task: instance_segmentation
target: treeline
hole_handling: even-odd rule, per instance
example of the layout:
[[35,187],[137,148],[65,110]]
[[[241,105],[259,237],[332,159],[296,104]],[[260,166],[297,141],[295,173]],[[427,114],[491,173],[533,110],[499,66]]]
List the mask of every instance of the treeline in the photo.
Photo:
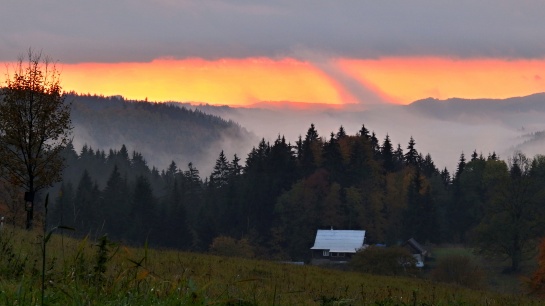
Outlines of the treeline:
[[260,257],[299,260],[309,259],[316,228],[365,229],[368,243],[396,244],[412,237],[423,243],[474,243],[480,250],[511,258],[513,270],[517,270],[527,251],[534,249],[537,238],[543,236],[543,226],[545,190],[545,157],[540,156],[530,159],[519,153],[503,162],[493,153],[485,157],[474,152],[468,159],[462,153],[455,173],[451,175],[447,169],[438,170],[429,154],[417,152],[415,140],[411,138],[406,147],[392,145],[388,134],[382,141],[364,127],[355,135],[347,135],[343,128],[325,138],[319,136],[313,124],[306,134],[293,145],[280,136],[272,144],[263,140],[242,160],[236,155],[230,158],[221,151],[210,176],[202,178],[198,170],[190,164],[184,169],[173,163],[164,171],[149,168],[141,154],[134,152],[130,155],[124,146],[118,151],[95,151],[85,146],[78,155],[71,147],[65,152],[68,163],[63,184],[51,213],[52,223],[74,226],[79,234],[101,235],[106,233],[113,239],[138,244],[147,241],[154,245],[206,252],[215,238],[225,236],[250,242],[256,255]]

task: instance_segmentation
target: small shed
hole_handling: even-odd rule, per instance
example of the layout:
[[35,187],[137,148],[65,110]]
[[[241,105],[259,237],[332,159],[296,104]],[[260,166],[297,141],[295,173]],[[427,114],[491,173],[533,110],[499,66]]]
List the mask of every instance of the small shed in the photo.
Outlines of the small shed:
[[416,266],[420,268],[424,266],[424,262],[426,257],[428,256],[428,252],[413,238],[411,238],[405,242],[404,245],[411,253],[416,260],[417,261]]
[[365,236],[365,230],[332,230],[317,230],[314,246],[311,248],[312,252],[312,260],[315,264],[331,262],[346,262],[360,249],[364,246]]

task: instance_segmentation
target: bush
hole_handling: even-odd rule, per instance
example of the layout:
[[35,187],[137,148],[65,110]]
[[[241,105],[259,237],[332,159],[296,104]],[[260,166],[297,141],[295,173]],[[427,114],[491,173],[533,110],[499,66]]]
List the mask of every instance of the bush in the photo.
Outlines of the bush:
[[416,260],[408,250],[402,247],[383,247],[371,246],[363,250],[358,251],[353,257],[350,262],[351,267],[355,270],[361,272],[382,275],[412,275],[416,274],[418,270],[415,265],[416,264]]
[[543,238],[540,243],[539,248],[539,254],[537,258],[538,266],[530,278],[526,280],[526,284],[531,293],[536,295],[542,298],[545,298],[545,238]]
[[254,258],[254,253],[253,249],[248,240],[243,238],[238,241],[231,237],[225,236],[217,236],[213,241],[209,249],[210,253],[215,255],[235,257],[250,258]]
[[431,276],[434,281],[458,284],[462,286],[475,289],[479,289],[483,287],[484,276],[484,272],[478,265],[473,262],[469,256],[461,255],[449,255],[439,260],[437,267],[432,271]]

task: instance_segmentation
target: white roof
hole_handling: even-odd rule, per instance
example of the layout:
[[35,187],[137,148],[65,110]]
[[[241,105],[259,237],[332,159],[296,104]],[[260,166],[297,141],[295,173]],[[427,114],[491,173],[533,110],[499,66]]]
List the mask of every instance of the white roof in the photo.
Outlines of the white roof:
[[310,249],[315,250],[328,250],[331,252],[350,253],[354,253],[363,246],[364,242],[365,234],[365,230],[318,230],[316,236],[314,246]]

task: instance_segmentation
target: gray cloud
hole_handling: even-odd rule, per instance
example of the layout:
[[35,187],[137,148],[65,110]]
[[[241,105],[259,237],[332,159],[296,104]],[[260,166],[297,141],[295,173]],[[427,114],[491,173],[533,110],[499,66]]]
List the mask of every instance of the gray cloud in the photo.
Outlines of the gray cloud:
[[384,56],[420,56],[433,55],[459,57],[537,58],[545,56],[545,1],[481,0],[439,1],[435,0],[393,1],[355,0],[341,1],[309,0],[251,1],[247,0],[213,1],[189,0],[184,1],[164,0],[75,1],[71,0],[42,1],[34,0],[17,1],[0,0],[0,61],[12,60],[29,47],[39,49],[64,62],[86,62],[149,61],[160,56],[177,58],[198,57],[208,58],[265,56],[270,57],[297,56],[297,50],[303,48],[337,56],[364,58]]

